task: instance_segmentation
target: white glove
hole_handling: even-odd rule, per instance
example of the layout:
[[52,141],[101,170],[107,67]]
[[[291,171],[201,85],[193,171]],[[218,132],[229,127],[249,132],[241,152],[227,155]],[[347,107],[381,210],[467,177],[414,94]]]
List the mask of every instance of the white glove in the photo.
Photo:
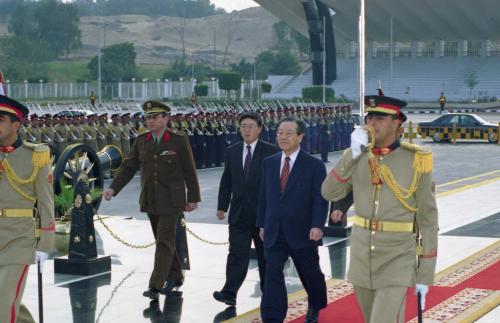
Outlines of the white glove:
[[36,260],[37,264],[39,261],[40,265],[40,272],[43,273],[43,268],[44,262],[48,259],[49,255],[48,253],[40,251],[36,251]]
[[351,134],[351,143],[352,155],[353,159],[354,159],[361,155],[362,151],[362,146],[366,148],[368,145],[368,134],[367,130],[361,127],[356,127],[354,131]]
[[426,294],[428,293],[429,289],[428,285],[418,284],[416,284],[414,294],[417,295],[418,295],[419,292],[421,296],[420,299],[422,312],[423,311],[425,310],[425,302]]

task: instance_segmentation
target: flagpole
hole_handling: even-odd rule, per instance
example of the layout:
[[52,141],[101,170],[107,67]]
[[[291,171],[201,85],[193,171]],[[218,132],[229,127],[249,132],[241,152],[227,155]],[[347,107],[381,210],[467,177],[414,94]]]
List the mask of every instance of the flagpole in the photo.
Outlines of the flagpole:
[[358,31],[359,38],[358,40],[359,46],[359,102],[360,122],[362,125],[364,122],[364,107],[365,85],[365,0],[360,0],[359,33]]

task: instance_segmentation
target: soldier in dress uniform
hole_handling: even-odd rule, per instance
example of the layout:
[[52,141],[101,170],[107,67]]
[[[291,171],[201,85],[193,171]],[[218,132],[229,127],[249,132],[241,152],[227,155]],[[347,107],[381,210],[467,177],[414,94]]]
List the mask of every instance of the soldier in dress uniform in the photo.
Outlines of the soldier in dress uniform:
[[96,152],[98,152],[98,148],[97,137],[98,135],[96,130],[97,120],[97,115],[94,113],[87,115],[87,119],[83,125],[82,130],[84,137],[84,144],[88,145],[90,147]]
[[39,144],[42,143],[41,121],[37,114],[33,114],[29,117],[31,118],[31,123],[32,127],[31,132],[32,136],[35,137],[35,143]]
[[444,94],[444,92],[441,92],[439,99],[440,112],[441,114],[444,113],[445,109],[446,102],[446,98]]
[[214,136],[215,132],[214,126],[212,121],[212,117],[211,113],[207,113],[207,117],[205,122],[204,123],[204,130],[206,146],[206,162],[205,164],[207,168],[214,167],[215,165],[215,140]]
[[65,120],[64,122],[65,118],[63,115],[54,115],[52,119],[56,122],[53,126],[54,135],[54,139],[56,151],[58,156],[60,156],[68,144],[68,131],[66,127]]
[[120,134],[121,130],[118,125],[119,125],[119,121],[120,115],[117,113],[111,115],[111,124],[106,123],[107,137],[108,144],[112,145],[118,148],[122,151]]
[[43,125],[41,128],[42,138],[42,142],[48,145],[53,145],[54,143],[54,132],[52,126],[52,116],[49,114],[45,114],[43,117]]
[[119,193],[122,189],[133,177],[140,166],[142,189],[140,196],[140,206],[141,212],[147,212],[157,242],[156,246],[154,268],[149,281],[149,289],[142,295],[154,299],[158,299],[159,293],[167,293],[174,288],[182,285],[184,278],[182,274],[180,261],[175,252],[176,248],[176,229],[178,221],[184,211],[190,212],[197,208],[197,204],[200,200],[200,191],[193,158],[187,137],[184,133],[167,131],[166,127],[170,107],[160,102],[148,101],[143,104],[143,108],[146,114],[146,123],[150,132],[138,136],[132,147],[129,155],[125,158],[110,187],[103,192],[104,198],[108,200]]
[[195,152],[194,154],[196,158],[196,166],[198,169],[205,168],[205,156],[206,146],[204,130],[203,121],[202,122],[203,115],[202,111],[196,116],[195,125],[194,137],[195,145]]
[[321,160],[325,163],[329,162],[328,161],[328,155],[330,143],[330,136],[331,132],[330,127],[328,123],[328,113],[325,109],[325,112],[323,112],[323,117],[320,121],[319,127],[320,127],[320,148]]
[[72,117],[72,124],[69,125],[69,131],[71,135],[73,145],[74,144],[76,143],[81,144],[84,142],[84,135],[82,123],[83,121],[83,114],[78,114]]
[[131,135],[132,137],[131,127],[129,123],[129,119],[130,113],[125,113],[120,116],[120,122],[117,126],[119,129],[121,144],[122,153],[123,157],[125,157],[129,154],[131,146]]
[[49,148],[45,145],[22,142],[18,136],[22,118],[28,115],[28,110],[25,106],[5,96],[0,95],[0,247],[0,323],[25,322],[35,322],[26,308],[20,305],[28,273],[29,265],[39,261],[42,266],[52,248],[55,225],[54,221],[53,182]]
[[[407,102],[384,96],[367,96],[365,99],[367,128],[356,128],[352,135],[351,148],[347,149],[337,164],[322,184],[322,194],[325,199],[332,201],[339,201],[353,191],[356,215],[354,219],[351,237],[351,253],[348,279],[353,283],[358,303],[367,322],[373,323],[377,322],[403,322],[405,299],[408,287],[413,287],[422,295],[421,300],[422,308],[425,308],[425,297],[429,287],[433,282],[436,263],[438,230],[438,217],[432,179],[432,154],[429,149],[406,143],[399,142],[399,130],[406,117],[401,110]],[[340,221],[332,215],[332,221]]]
[[96,127],[97,137],[97,141],[98,149],[99,151],[103,149],[107,144],[108,146],[108,131],[107,127],[108,119],[108,115],[107,113],[103,113],[98,116],[98,121],[99,121]]

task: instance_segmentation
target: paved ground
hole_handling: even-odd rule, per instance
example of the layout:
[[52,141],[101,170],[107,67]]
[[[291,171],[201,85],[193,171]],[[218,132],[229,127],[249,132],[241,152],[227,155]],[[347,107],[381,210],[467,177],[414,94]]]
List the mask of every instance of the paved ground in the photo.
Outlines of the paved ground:
[[[223,318],[248,311],[259,306],[260,296],[258,274],[255,262],[251,262],[248,276],[238,295],[238,307],[230,309],[213,300],[211,294],[223,285],[227,247],[209,245],[189,236],[189,244],[192,269],[186,273],[183,298],[151,303],[140,295],[146,286],[152,265],[154,250],[150,248],[144,249],[131,249],[124,246],[110,236],[100,223],[96,222],[96,236],[101,253],[111,255],[113,263],[112,273],[92,278],[54,274],[52,261],[48,262],[45,272],[45,322],[172,322],[195,323],[220,322]],[[434,176],[437,183],[440,233],[439,242],[438,271],[485,247],[498,239],[490,227],[498,224],[500,184],[500,145],[478,142],[451,144],[436,144],[429,141],[419,141],[420,144],[431,146],[434,152],[435,169]],[[145,244],[152,241],[149,224],[137,210],[138,184],[137,177],[111,202],[103,202],[99,213],[113,216],[105,220],[125,240],[138,244]],[[197,233],[210,240],[227,241],[227,225],[215,219],[217,193],[222,169],[199,170],[199,175],[202,192],[202,202],[199,209],[187,216],[191,228]],[[344,278],[349,261],[349,240],[326,238],[325,246],[320,248],[321,267],[327,278]],[[32,267],[29,275],[24,300],[34,315],[38,315],[37,307],[36,278]],[[285,269],[288,291],[293,292],[302,289],[293,264]],[[331,169],[341,153],[330,153],[330,162],[326,166]],[[498,309],[481,322],[493,322]],[[123,217],[135,217],[128,220]]]

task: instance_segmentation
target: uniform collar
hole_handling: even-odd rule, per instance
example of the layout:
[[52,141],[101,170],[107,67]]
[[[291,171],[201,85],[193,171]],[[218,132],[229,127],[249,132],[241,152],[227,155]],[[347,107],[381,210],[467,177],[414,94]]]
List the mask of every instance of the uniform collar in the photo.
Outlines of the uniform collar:
[[385,155],[390,153],[399,147],[400,147],[400,142],[401,141],[397,140],[395,142],[390,145],[386,147],[378,148],[376,147],[372,148],[372,151],[374,155]]
[[0,146],[0,152],[3,153],[10,153],[12,152],[18,148],[22,145],[22,140],[21,142],[20,138],[16,138],[18,139],[14,142],[14,144],[6,146]]

